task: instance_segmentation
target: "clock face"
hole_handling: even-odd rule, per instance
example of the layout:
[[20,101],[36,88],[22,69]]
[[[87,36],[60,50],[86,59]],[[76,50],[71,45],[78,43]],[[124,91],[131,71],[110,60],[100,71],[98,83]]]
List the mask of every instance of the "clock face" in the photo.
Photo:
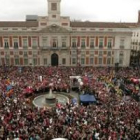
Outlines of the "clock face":
[[51,3],[51,10],[57,10],[57,3]]

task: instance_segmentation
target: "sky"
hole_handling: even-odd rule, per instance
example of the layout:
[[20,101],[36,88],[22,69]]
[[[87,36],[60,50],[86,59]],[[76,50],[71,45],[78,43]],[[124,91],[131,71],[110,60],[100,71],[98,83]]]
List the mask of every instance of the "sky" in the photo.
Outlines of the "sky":
[[[71,20],[93,21],[108,22],[137,22],[138,16],[138,10],[140,10],[140,0],[61,0],[61,15],[64,16],[70,16]],[[28,15],[32,15],[47,16],[47,8],[48,10],[47,4],[47,0],[0,0],[0,21],[24,21],[27,14]]]

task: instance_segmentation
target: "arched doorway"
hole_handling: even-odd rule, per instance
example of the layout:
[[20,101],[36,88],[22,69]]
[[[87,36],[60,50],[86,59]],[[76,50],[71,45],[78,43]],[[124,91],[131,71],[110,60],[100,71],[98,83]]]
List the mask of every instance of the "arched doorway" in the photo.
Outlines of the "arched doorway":
[[54,52],[51,56],[51,65],[54,66],[58,66],[58,55],[55,53]]

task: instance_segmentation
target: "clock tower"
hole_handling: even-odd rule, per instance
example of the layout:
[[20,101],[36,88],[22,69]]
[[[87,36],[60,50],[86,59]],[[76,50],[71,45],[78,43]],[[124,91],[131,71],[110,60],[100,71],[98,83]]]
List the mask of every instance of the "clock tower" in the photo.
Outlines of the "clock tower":
[[53,23],[60,21],[60,6],[61,0],[48,0],[48,17],[50,22],[55,22]]

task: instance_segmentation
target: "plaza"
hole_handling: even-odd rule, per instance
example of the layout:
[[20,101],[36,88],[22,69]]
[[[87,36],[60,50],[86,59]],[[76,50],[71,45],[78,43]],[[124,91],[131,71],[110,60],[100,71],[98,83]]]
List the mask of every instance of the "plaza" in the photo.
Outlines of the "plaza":
[[80,21],[72,21],[69,16],[65,17],[61,15],[61,0],[47,0],[48,4],[48,11],[47,16],[27,15],[25,21],[0,21],[0,140],[60,140],[58,139],[67,140],[140,140],[140,59],[139,55],[140,47],[139,38],[140,12],[138,12],[138,22],[134,23],[120,22],[102,22]]

